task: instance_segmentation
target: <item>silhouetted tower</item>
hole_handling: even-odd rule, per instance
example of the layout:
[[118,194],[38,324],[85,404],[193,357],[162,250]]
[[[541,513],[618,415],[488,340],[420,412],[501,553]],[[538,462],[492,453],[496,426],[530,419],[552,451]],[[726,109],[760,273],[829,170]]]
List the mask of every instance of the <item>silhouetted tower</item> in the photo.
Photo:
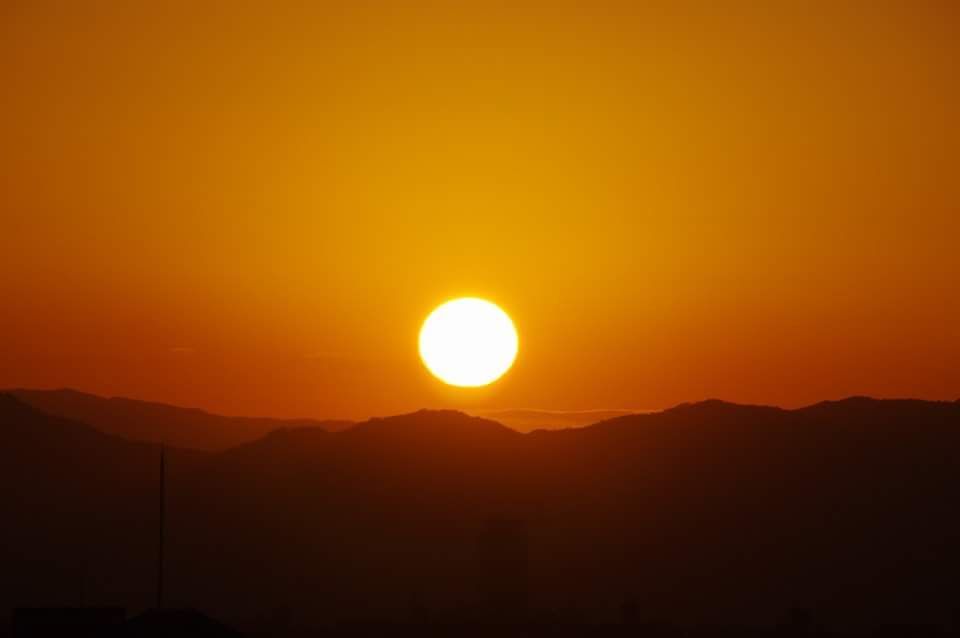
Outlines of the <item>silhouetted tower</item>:
[[813,635],[814,631],[813,614],[811,610],[802,608],[796,608],[791,610],[786,621],[783,626],[783,634],[792,637],[804,637]]
[[525,619],[528,605],[528,561],[529,546],[527,526],[523,520],[498,518],[489,520],[481,533],[478,545],[479,585],[488,621],[501,622],[515,622]]
[[158,545],[157,568],[157,608],[162,610],[164,603],[164,558],[165,524],[165,448],[161,446],[160,465],[159,515],[159,530]]
[[639,624],[640,618],[640,605],[635,597],[628,597],[620,604],[621,623],[627,625],[634,625]]

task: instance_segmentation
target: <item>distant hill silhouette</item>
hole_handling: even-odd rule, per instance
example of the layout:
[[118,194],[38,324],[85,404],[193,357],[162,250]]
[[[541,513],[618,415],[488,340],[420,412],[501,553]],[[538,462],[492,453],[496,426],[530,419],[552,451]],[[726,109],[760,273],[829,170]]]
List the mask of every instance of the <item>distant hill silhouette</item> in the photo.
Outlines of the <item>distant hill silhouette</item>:
[[84,422],[105,433],[115,434],[131,439],[201,450],[222,450],[262,437],[272,431],[283,428],[320,428],[328,430],[339,430],[351,426],[350,421],[230,417],[211,414],[202,410],[123,398],[105,398],[68,389],[56,390],[33,390],[15,389],[7,392],[36,408],[49,414]]
[[642,413],[651,411],[630,410],[622,409],[562,411],[527,409],[505,409],[501,410],[485,410],[473,412],[476,416],[488,418],[504,424],[513,429],[523,432],[527,432],[539,429],[551,430],[590,425],[601,421],[637,413]]
[[[449,411],[427,411],[364,422],[339,433],[289,428],[220,453],[173,452],[169,459],[167,597],[177,607],[195,607],[237,626],[275,615],[298,627],[356,620],[549,618],[557,621],[618,620],[628,608],[630,622],[696,624],[739,622],[773,624],[790,609],[809,609],[827,625],[865,627],[886,623],[949,623],[959,608],[954,587],[960,568],[960,403],[854,399],[789,410],[708,401],[655,413],[624,416],[582,428],[521,434],[492,421]],[[1,605],[23,604],[25,592],[40,604],[64,604],[65,584],[79,582],[93,604],[150,605],[155,554],[156,447],[99,433],[76,422],[48,416],[11,397],[0,397],[0,490],[9,523],[0,528],[0,564],[12,566],[2,578]]]

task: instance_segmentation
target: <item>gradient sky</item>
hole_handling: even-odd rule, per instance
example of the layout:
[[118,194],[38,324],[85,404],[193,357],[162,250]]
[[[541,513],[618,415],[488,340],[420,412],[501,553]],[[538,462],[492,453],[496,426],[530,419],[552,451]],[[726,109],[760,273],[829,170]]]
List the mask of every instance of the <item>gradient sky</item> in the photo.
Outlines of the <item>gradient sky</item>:
[[[356,2],[62,2],[7,0],[0,5],[0,386],[61,387],[193,405],[225,413],[353,417],[430,407],[653,408],[710,397],[793,406],[852,394],[960,398],[960,109],[960,10],[952,0],[849,2]],[[419,324],[436,304],[462,294],[488,297],[512,314],[522,339],[516,367],[495,386],[479,391],[444,388],[419,364],[416,339]]]

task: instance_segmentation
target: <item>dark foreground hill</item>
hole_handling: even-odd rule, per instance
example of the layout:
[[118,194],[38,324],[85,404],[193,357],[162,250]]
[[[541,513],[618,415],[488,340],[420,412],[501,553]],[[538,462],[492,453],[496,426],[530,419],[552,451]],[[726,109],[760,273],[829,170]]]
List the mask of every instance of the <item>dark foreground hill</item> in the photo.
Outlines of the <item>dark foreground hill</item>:
[[283,428],[317,427],[332,430],[339,430],[351,426],[349,421],[231,417],[212,414],[199,409],[178,407],[160,403],[121,398],[107,398],[67,389],[57,390],[30,390],[16,389],[7,392],[45,413],[86,423],[101,431],[134,440],[161,443],[172,446],[201,450],[223,450],[264,436],[272,431]]
[[[909,622],[948,625],[960,610],[955,586],[960,567],[960,521],[956,506],[960,485],[960,404],[852,399],[793,411],[711,402],[681,406],[661,413],[626,416],[581,429],[521,434],[492,421],[452,412],[425,412],[365,422],[342,432],[290,428],[220,454],[173,454],[168,464],[167,596],[174,606],[195,607],[229,621],[304,626],[351,620],[615,620],[627,609],[632,620],[696,625],[720,622],[772,623],[791,608],[811,609],[820,622],[839,627]],[[4,604],[72,595],[97,604],[150,605],[156,552],[156,450],[41,414],[11,397],[0,401],[0,475],[11,523],[4,526],[2,561],[15,560],[3,586]],[[19,586],[29,576],[32,589]]]
[[[45,414],[8,395],[0,394],[0,574],[0,597],[4,611],[15,605],[81,605],[98,601],[124,606],[143,605],[150,595],[155,569],[145,559],[157,552],[158,497],[160,448],[153,444],[131,441],[96,431],[85,424]],[[186,472],[195,472],[206,462],[202,452],[168,449],[168,460]]]

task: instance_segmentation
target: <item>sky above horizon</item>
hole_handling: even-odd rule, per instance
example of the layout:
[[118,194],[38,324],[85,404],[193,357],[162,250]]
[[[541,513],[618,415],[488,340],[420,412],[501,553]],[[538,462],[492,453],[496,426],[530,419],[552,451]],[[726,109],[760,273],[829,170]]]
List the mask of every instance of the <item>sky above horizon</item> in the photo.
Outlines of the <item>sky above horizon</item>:
[[[792,407],[850,395],[960,399],[960,179],[957,66],[960,59],[960,7],[949,1],[808,2],[621,2],[245,2],[87,3],[13,0],[0,6],[0,149],[0,387],[60,387],[195,406],[226,414],[356,418],[428,408],[654,409],[707,398]],[[464,295],[488,297],[512,315],[521,345],[514,369],[487,389],[444,387],[423,368],[417,354],[418,327],[435,305]]]

